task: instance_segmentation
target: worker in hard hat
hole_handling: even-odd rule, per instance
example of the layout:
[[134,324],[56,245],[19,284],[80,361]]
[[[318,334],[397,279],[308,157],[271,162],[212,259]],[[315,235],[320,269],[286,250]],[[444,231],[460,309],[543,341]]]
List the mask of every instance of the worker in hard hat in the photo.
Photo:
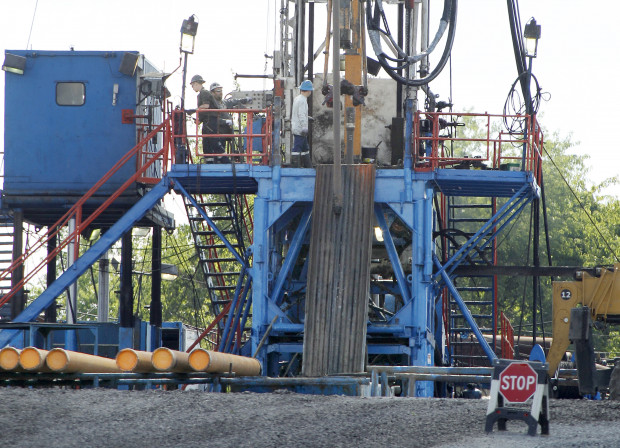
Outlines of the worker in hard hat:
[[[232,134],[233,130],[232,123],[233,125],[232,116],[230,113],[218,113],[217,120],[217,134]],[[215,82],[210,85],[210,91],[219,109],[227,109],[232,108],[228,101],[223,100],[223,87],[219,83]],[[220,140],[223,146],[227,141],[232,142],[232,138],[224,138]]]
[[[197,101],[198,117],[199,122],[202,123],[201,135],[218,134],[218,124],[219,118],[218,113],[212,112],[200,112],[200,110],[209,109],[220,109],[221,105],[216,100],[212,91],[204,88],[205,81],[199,74],[192,77],[190,84],[193,90],[198,93]],[[202,138],[203,146],[203,153],[212,154],[225,154],[225,149],[221,139],[206,136]],[[219,156],[214,159],[210,157],[205,158],[207,162],[224,163],[229,163],[228,157],[221,157]]]
[[291,128],[293,135],[293,146],[291,150],[291,163],[293,167],[298,167],[302,166],[308,168],[312,167],[308,138],[309,126],[308,103],[308,99],[312,93],[313,89],[312,81],[306,80],[300,84],[300,94],[294,99],[292,108],[291,123]]

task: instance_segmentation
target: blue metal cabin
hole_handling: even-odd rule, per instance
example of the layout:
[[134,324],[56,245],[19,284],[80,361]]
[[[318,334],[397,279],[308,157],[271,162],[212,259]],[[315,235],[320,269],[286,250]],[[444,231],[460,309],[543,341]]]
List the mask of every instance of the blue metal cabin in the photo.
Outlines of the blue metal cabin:
[[[79,199],[135,145],[139,124],[161,124],[160,98],[150,94],[150,82],[144,77],[157,71],[139,52],[69,51],[33,51],[7,50],[8,53],[27,58],[23,75],[7,72],[5,78],[5,170],[3,198],[3,208],[22,209],[26,220],[42,225],[51,224]],[[91,206],[99,205],[136,171],[135,157],[119,170],[97,193],[90,202]],[[126,210],[140,198],[140,184],[134,183],[114,204],[113,209]],[[130,116],[139,115],[144,118],[136,120],[123,120],[123,111]],[[161,146],[161,142],[154,142],[154,146]]]

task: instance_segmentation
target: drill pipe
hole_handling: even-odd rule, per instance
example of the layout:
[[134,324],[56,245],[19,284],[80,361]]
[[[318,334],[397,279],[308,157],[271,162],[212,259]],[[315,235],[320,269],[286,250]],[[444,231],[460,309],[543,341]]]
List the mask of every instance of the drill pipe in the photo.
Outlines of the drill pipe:
[[19,362],[22,368],[27,371],[33,371],[48,372],[50,371],[46,364],[46,357],[49,353],[47,350],[39,349],[35,347],[28,347],[23,349],[20,353],[19,358]]
[[153,353],[151,352],[141,351],[125,348],[118,353],[116,357],[116,364],[118,368],[124,371],[142,373],[153,372],[155,369],[152,363],[152,359]]
[[155,368],[160,371],[183,373],[194,372],[188,361],[189,353],[177,351],[162,347],[155,350],[152,357],[152,363]]
[[261,372],[261,366],[259,361],[253,358],[218,352],[210,351],[200,348],[191,352],[189,356],[189,365],[196,371],[211,373],[233,373],[239,376],[258,376]]
[[74,373],[118,373],[122,371],[116,366],[116,362],[113,359],[83,353],[66,350],[65,349],[55,348],[48,353],[46,360],[47,365],[53,372]]
[[8,371],[18,371],[22,370],[20,367],[19,362],[20,350],[13,347],[4,347],[0,352],[0,369]]

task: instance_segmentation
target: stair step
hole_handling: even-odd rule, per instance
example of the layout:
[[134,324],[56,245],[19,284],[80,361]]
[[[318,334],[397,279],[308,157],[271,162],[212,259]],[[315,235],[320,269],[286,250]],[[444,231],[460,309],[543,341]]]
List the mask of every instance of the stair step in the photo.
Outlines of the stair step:
[[237,276],[241,273],[237,272],[209,272],[207,273],[204,274],[206,275],[215,277],[220,276]]
[[[201,236],[215,236],[218,234],[214,231],[196,231],[195,234]],[[235,234],[235,230],[226,230],[219,232],[224,235],[228,235]]]
[[[488,319],[492,318],[492,315],[477,314],[473,314],[472,312],[472,317],[475,319]],[[461,314],[453,314],[452,313],[451,318],[465,318],[465,316]]]
[[210,206],[214,207],[219,206],[228,206],[229,204],[229,202],[223,201],[215,201],[213,202],[197,202],[198,205],[203,206]]
[[239,261],[235,258],[219,258],[215,259],[204,259],[200,261],[212,263],[225,262],[234,262]]
[[477,292],[492,291],[493,289],[492,287],[480,286],[468,286],[458,287],[458,286],[455,288],[459,291],[470,292]]
[[227,305],[232,300],[212,300],[211,303],[215,305]]
[[[209,219],[213,221],[222,221],[226,220],[231,222],[233,218],[229,216],[209,216]],[[204,219],[202,215],[198,215],[200,216],[190,216],[188,217],[190,221],[204,221]]]
[[487,222],[490,218],[448,218],[449,223],[483,223]]
[[235,286],[211,286],[208,288],[216,291],[233,290],[237,287]]
[[[224,244],[213,244],[211,245],[196,245],[196,248],[201,249],[223,249],[228,247]],[[238,249],[242,247],[239,245],[233,245],[235,244],[231,245],[233,248]]]
[[[468,301],[464,301],[465,304],[469,306],[470,305],[482,306],[483,305],[492,305],[495,303],[492,301],[480,301],[470,300]],[[450,302],[453,303],[457,303],[454,301]]]
[[453,208],[464,209],[468,209],[489,208],[493,208],[492,204],[452,204],[448,207],[455,209]]
[[[453,328],[449,331],[452,333],[472,332],[471,328],[467,327],[463,327],[461,328]],[[490,328],[483,327],[478,329],[483,333],[487,333],[492,334],[494,329]]]

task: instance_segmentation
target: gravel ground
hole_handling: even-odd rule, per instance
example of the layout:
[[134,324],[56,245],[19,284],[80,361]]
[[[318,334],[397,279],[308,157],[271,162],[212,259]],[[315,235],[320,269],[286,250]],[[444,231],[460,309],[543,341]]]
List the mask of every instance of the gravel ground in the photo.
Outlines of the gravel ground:
[[85,389],[81,390],[0,388],[0,447],[251,447],[478,447],[526,448],[531,447],[620,447],[620,401],[552,400],[550,404],[550,436],[527,436],[527,426],[521,422],[508,422],[508,431],[487,435],[484,431],[487,400],[401,398],[364,398],[337,396],[313,396],[288,393],[258,394],[252,393],[218,394],[195,391],[122,391],[107,389]]

